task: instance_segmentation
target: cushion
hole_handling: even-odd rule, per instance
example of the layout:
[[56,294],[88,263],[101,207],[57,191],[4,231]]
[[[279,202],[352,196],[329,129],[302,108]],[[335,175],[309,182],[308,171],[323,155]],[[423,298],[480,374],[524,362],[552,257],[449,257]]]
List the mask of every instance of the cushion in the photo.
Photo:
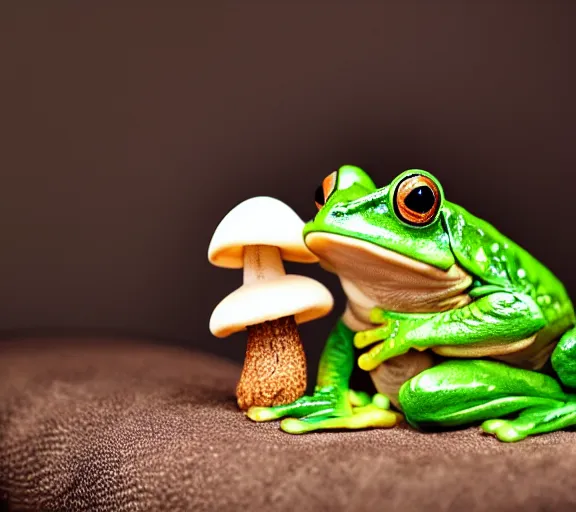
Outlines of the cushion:
[[0,344],[0,487],[4,503],[10,510],[87,511],[297,510],[302,511],[447,510],[568,510],[576,506],[573,480],[576,466],[576,433],[564,432],[541,435],[513,444],[504,444],[474,428],[440,433],[420,433],[405,425],[391,429],[316,433],[294,436],[279,431],[278,422],[255,424],[237,410],[233,391],[241,369],[236,363],[184,348],[137,340],[107,339],[44,339],[18,339]]

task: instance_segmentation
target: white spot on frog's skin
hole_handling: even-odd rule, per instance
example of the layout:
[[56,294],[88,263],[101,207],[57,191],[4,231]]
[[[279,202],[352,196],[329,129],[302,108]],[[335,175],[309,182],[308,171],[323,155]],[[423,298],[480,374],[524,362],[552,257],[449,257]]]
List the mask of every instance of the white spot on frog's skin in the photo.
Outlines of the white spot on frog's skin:
[[488,391],[490,392],[495,390],[496,388],[496,386],[495,385],[491,385],[488,387]]
[[477,251],[475,257],[476,261],[479,262],[486,262],[487,260],[487,258],[483,248],[481,246]]
[[543,305],[547,306],[551,304],[552,302],[551,297],[548,295],[545,295],[538,297],[537,302],[539,305]]
[[480,236],[484,236],[484,233],[482,229],[478,229],[478,233]]
[[498,243],[493,243],[491,247],[492,252],[494,253],[498,252],[500,247]]
[[526,277],[526,271],[523,269],[521,268],[517,270],[517,276],[522,279]]

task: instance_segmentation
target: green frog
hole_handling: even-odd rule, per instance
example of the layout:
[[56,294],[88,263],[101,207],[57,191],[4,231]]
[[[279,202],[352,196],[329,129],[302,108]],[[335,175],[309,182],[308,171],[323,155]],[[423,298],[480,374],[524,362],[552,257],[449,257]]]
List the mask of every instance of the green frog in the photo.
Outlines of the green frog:
[[[551,271],[525,250],[485,221],[445,199],[442,185],[430,172],[415,169],[402,172],[388,185],[378,189],[371,177],[361,168],[347,164],[326,177],[316,192],[317,215],[303,227],[304,243],[318,258],[323,268],[338,275],[347,298],[346,308],[329,335],[321,357],[314,392],[286,405],[250,408],[246,416],[255,421],[281,420],[281,430],[294,434],[330,429],[390,428],[404,420],[419,431],[480,425],[482,430],[505,442],[515,442],[532,435],[564,429],[576,424],[576,397],[569,390],[576,387],[576,334],[574,309],[565,287]],[[373,396],[349,388],[354,365],[369,373],[376,392]]]

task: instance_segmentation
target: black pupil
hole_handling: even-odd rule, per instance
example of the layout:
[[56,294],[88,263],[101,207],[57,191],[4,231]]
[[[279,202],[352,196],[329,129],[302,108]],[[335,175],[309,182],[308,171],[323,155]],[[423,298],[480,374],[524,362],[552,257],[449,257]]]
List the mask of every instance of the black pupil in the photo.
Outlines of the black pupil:
[[325,204],[323,188],[320,186],[316,189],[315,194],[315,202],[322,206]]
[[435,201],[434,192],[427,186],[421,186],[412,190],[404,200],[406,207],[415,212],[420,213],[426,213],[434,207]]

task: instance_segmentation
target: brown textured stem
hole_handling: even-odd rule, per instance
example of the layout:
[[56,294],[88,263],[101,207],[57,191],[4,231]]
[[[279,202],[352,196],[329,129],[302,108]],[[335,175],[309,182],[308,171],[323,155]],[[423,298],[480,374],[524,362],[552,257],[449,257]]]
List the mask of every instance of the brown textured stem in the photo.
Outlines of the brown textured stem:
[[236,389],[238,405],[240,409],[245,410],[252,406],[271,406],[291,403],[304,394],[307,382],[306,360],[297,325],[293,316],[290,316],[248,327],[248,340],[245,360],[241,377]]

